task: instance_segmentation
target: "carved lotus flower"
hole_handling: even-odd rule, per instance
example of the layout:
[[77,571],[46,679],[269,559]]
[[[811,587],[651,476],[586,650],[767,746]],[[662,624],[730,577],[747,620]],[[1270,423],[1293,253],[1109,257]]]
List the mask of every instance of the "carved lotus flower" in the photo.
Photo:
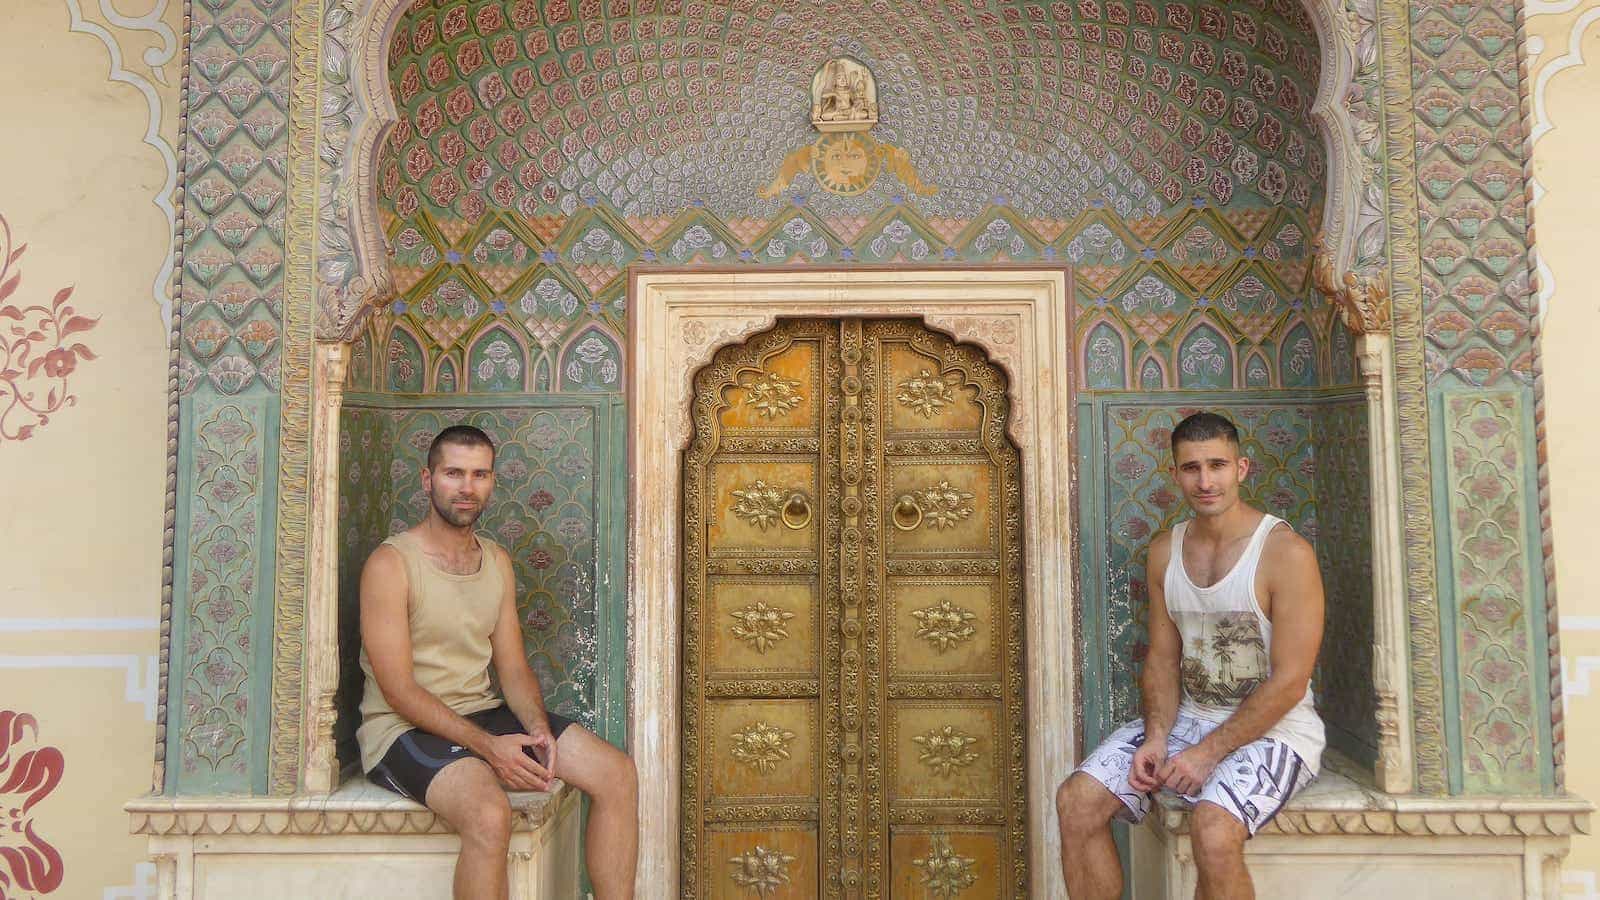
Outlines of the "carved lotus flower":
[[742,730],[731,735],[732,744],[730,752],[734,759],[749,766],[760,774],[771,773],[780,761],[792,758],[787,746],[796,736],[794,732],[779,728],[757,720]]
[[934,837],[927,857],[913,860],[913,864],[921,871],[922,884],[933,895],[939,897],[953,897],[974,884],[977,879],[973,869],[975,860],[958,855],[951,847],[947,838],[943,835]]

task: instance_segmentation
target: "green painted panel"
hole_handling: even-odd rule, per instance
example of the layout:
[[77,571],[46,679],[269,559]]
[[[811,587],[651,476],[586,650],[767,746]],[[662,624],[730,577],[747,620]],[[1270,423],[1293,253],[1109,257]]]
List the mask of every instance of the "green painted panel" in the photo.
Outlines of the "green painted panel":
[[1524,389],[1441,393],[1440,412],[1444,515],[1438,519],[1450,562],[1449,605],[1453,639],[1461,786],[1468,791],[1534,793],[1549,786],[1548,738],[1542,733],[1545,662],[1540,649],[1544,623],[1538,544],[1534,540],[1529,443],[1529,395]]
[[179,506],[174,564],[175,584],[187,589],[176,593],[168,686],[167,791],[176,793],[265,792],[273,620],[269,599],[275,561],[275,529],[265,527],[276,508],[278,399],[254,394],[222,398],[204,390],[182,400],[179,417],[190,424],[179,443],[179,496],[189,498]]

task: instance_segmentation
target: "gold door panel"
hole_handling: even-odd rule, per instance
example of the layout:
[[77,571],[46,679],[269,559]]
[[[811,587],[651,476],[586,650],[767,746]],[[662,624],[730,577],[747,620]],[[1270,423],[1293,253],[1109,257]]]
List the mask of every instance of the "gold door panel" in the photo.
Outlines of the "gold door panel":
[[815,678],[819,669],[817,631],[818,604],[816,579],[806,576],[708,576],[707,602],[705,608],[705,665],[708,678],[737,678],[755,676],[774,678]]
[[712,862],[704,896],[718,900],[747,900],[752,897],[764,900],[811,900],[817,896],[818,844],[816,830],[807,828],[768,827],[760,830],[712,830],[708,836],[708,860]]
[[817,471],[814,462],[776,462],[735,456],[712,466],[713,503],[708,545],[712,555],[727,553],[771,553],[775,551],[815,551],[817,544]]
[[1004,836],[998,829],[981,831],[938,828],[919,830],[897,827],[891,841],[891,889],[888,895],[896,900],[948,900],[954,898],[973,900],[1024,896],[1008,891],[1004,861],[1018,851],[1007,852]]
[[889,552],[937,555],[951,554],[993,554],[998,538],[993,517],[997,474],[988,462],[952,463],[920,458],[894,458],[889,463],[884,518],[889,539]]
[[819,344],[806,342],[794,344],[783,352],[766,358],[759,368],[747,368],[739,371],[734,385],[725,392],[729,403],[719,414],[719,421],[725,432],[732,433],[746,429],[777,432],[794,431],[814,432],[819,419],[820,375]]
[[749,898],[1024,897],[1027,885],[1020,462],[1004,431],[1008,407],[1003,374],[978,352],[907,320],[790,320],[718,353],[695,377],[694,435],[683,462],[682,897]]
[[999,701],[938,701],[905,701],[891,706],[887,728],[890,764],[889,781],[891,807],[897,809],[932,802],[973,806],[998,806],[1001,801],[1001,758],[1004,718]]
[[706,704],[705,734],[709,744],[708,760],[715,766],[707,801],[713,804],[726,800],[754,798],[774,802],[814,802],[817,796],[816,747],[818,740],[814,700],[754,700],[713,700]]
[[887,351],[885,377],[882,386],[886,395],[887,429],[891,432],[957,432],[975,436],[981,424],[983,409],[976,400],[976,392],[954,373],[942,372],[938,362],[901,345]]
[[996,642],[1000,586],[997,578],[989,577],[891,577],[887,580],[888,618],[890,629],[888,639],[889,678],[928,676],[941,676],[970,682],[973,676],[989,676],[998,681],[1001,671],[1000,647]]

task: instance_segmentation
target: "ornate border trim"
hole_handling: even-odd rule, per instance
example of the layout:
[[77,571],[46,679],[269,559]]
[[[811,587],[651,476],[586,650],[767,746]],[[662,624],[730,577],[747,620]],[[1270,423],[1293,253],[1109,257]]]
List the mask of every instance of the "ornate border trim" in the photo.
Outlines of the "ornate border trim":
[[1600,17],[1600,8],[1586,10],[1575,22],[1569,40],[1569,54],[1555,60],[1540,73],[1537,84],[1529,79],[1530,64],[1527,3],[1516,6],[1517,59],[1523,142],[1524,180],[1530,286],[1529,294],[1537,305],[1530,320],[1537,515],[1544,586],[1548,692],[1550,708],[1551,754],[1554,788],[1565,789],[1565,705],[1553,533],[1542,342],[1542,334],[1549,295],[1542,282],[1553,282],[1553,274],[1539,257],[1536,228],[1537,183],[1533,163],[1533,147],[1543,133],[1554,127],[1544,118],[1542,91],[1547,79],[1568,66],[1567,59],[1574,53],[1582,63],[1581,34]]
[[[346,797],[321,795],[278,799],[226,798],[187,800],[172,798],[146,798],[130,802],[124,807],[130,816],[130,834],[152,836],[197,835],[226,835],[249,836],[369,834],[375,835],[434,834],[455,833],[435,813],[412,801],[397,797]],[[555,819],[567,805],[578,802],[578,792],[562,787],[550,794],[512,794],[512,832],[534,831]]]
[[296,0],[291,15],[291,62],[287,144],[284,293],[280,365],[280,418],[275,587],[273,609],[273,649],[267,783],[269,793],[280,794],[295,792],[300,779],[305,628],[306,573],[309,519],[312,317],[316,303],[314,267],[315,263],[316,154],[318,94],[318,58],[321,18],[317,0]]
[[[681,545],[677,507],[681,452],[689,441],[692,376],[721,346],[743,340],[785,316],[912,315],[962,341],[979,345],[1008,373],[1012,415],[1009,433],[1023,453],[1025,611],[1027,618],[1027,709],[1071,710],[1077,650],[1071,639],[1074,579],[1072,450],[1074,392],[1071,289],[1066,269],[956,267],[921,270],[865,267],[759,271],[633,270],[629,298],[629,595],[632,602],[630,745],[641,774],[641,857],[637,884],[642,895],[679,881],[679,595],[676,575]],[[1065,729],[1028,729],[1028,788],[1032,796],[1045,797],[1071,769],[1076,740],[1074,716]],[[1058,833],[1048,803],[1031,808],[1028,852],[1033,895],[1062,896]]]
[[[1330,804],[1325,808],[1286,809],[1272,820],[1259,834],[1287,835],[1407,836],[1423,838],[1452,837],[1562,837],[1590,834],[1592,806],[1583,801],[1538,799],[1512,800],[1443,801],[1365,795],[1361,804]],[[1159,827],[1170,834],[1189,834],[1193,812],[1162,805],[1158,819]]]
[[[158,678],[156,728],[152,768],[152,791],[162,793],[166,786],[166,754],[168,742],[168,708],[174,602],[174,587],[179,449],[181,438],[180,399],[180,359],[186,213],[187,172],[180,170],[173,193],[174,215],[172,236],[171,313],[168,324],[166,451],[163,515],[163,538],[159,624],[159,674]],[[185,158],[188,150],[192,36],[192,0],[184,0],[182,21],[183,31],[179,55],[177,158]]]
[[1386,156],[1388,252],[1398,421],[1409,425],[1396,430],[1399,449],[1402,509],[1404,516],[1404,557],[1410,644],[1410,674],[1413,702],[1413,745],[1416,751],[1416,788],[1423,792],[1442,794],[1448,792],[1443,715],[1443,688],[1432,503],[1429,413],[1422,331],[1422,294],[1413,101],[1412,97],[1409,4],[1383,0],[1378,5],[1383,120]]

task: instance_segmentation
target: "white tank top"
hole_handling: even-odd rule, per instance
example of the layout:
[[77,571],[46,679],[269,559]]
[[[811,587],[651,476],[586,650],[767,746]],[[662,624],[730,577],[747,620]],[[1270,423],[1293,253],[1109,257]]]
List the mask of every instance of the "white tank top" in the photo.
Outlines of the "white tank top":
[[[1267,513],[1256,529],[1242,555],[1225,576],[1209,587],[1199,587],[1189,577],[1183,563],[1183,545],[1189,521],[1174,527],[1171,556],[1164,578],[1165,604],[1181,635],[1183,650],[1179,673],[1183,692],[1179,712],[1217,725],[1227,719],[1253,690],[1266,680],[1270,671],[1272,628],[1255,595],[1256,574],[1267,535],[1282,520]],[[1309,685],[1303,698],[1265,735],[1285,742],[1314,774],[1318,771],[1325,742],[1324,725],[1315,710],[1313,694]]]

